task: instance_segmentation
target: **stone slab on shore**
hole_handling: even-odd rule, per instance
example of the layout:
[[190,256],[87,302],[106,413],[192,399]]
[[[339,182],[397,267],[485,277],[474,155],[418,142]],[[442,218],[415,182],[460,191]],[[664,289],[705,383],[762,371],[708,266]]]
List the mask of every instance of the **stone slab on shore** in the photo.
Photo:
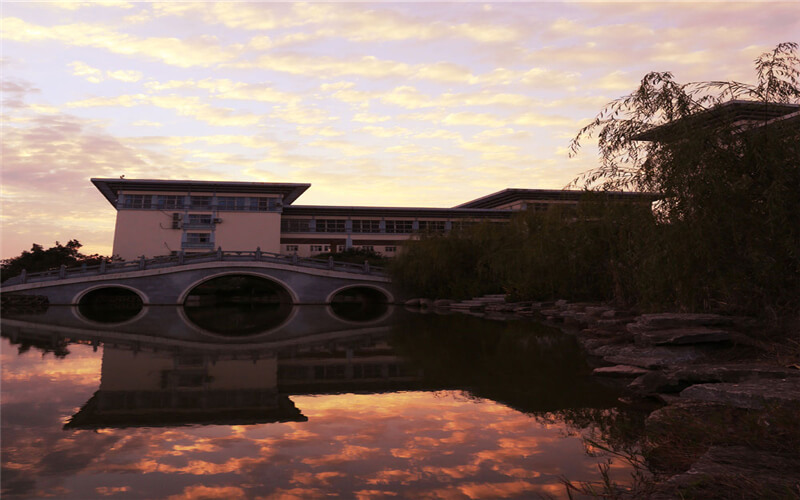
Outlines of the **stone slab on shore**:
[[723,383],[695,384],[683,390],[680,394],[681,398],[720,403],[740,408],[760,409],[767,405],[795,405],[800,411],[800,376],[783,379],[760,379],[747,381],[739,383]]
[[729,331],[717,328],[712,328],[701,326],[696,326],[692,327],[682,327],[666,329],[643,331],[638,334],[638,338],[642,343],[650,345],[683,345],[703,343],[730,342],[734,339]]
[[[775,453],[758,450],[743,446],[712,446],[688,471],[674,476],[658,486],[654,494],[650,496],[650,500],[670,500],[683,497],[680,490],[689,489],[696,492],[705,485],[713,490],[708,492],[711,498],[726,498],[729,493],[736,494],[736,498],[796,498],[800,493],[800,457],[796,454]],[[730,489],[730,491],[720,490],[720,485]]]

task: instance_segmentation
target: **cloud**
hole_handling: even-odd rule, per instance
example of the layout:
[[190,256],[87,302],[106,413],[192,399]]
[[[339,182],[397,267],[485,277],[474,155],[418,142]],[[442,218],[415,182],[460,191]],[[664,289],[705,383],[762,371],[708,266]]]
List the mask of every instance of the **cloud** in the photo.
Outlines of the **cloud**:
[[443,120],[443,123],[450,125],[489,127],[503,127],[508,121],[495,115],[483,113],[465,112],[456,112],[446,115]]
[[375,126],[366,126],[359,129],[359,131],[365,132],[371,135],[384,138],[402,136],[410,134],[410,130],[405,128],[399,127],[395,127],[391,128]]
[[318,140],[309,143],[309,146],[321,147],[324,148],[338,151],[338,152],[347,156],[362,156],[371,154],[373,149],[350,142],[341,140]]
[[69,64],[73,71],[73,75],[78,76],[82,76],[91,83],[100,83],[108,78],[125,82],[138,82],[142,77],[142,73],[138,71],[126,70],[118,70],[114,71],[108,70],[104,72],[100,69],[94,68],[81,61],[75,61]]
[[77,10],[82,8],[102,6],[103,7],[113,7],[125,9],[130,9],[134,7],[134,4],[126,1],[110,0],[94,0],[90,2],[84,2],[68,0],[58,0],[56,1],[48,2],[46,6],[69,10]]
[[373,123],[379,123],[388,121],[392,119],[392,117],[387,115],[377,115],[366,113],[358,113],[353,116],[352,121],[356,122]]
[[288,105],[276,108],[271,115],[272,118],[277,118],[286,122],[305,125],[317,125],[337,120],[337,118],[329,115],[325,109],[308,106],[304,106],[296,104],[288,104]]
[[69,64],[69,65],[73,70],[73,75],[78,76],[82,76],[86,78],[86,80],[92,83],[99,83],[103,81],[103,73],[100,69],[93,68],[86,64],[80,61],[76,61]]
[[247,498],[245,490],[239,487],[229,486],[220,486],[212,487],[199,485],[185,487],[182,493],[178,495],[167,496],[167,500],[234,500]]
[[334,137],[344,135],[344,132],[340,130],[336,130],[329,126],[324,127],[306,126],[298,126],[297,130],[300,135],[309,136]]
[[[304,41],[310,38],[334,37],[347,39],[352,42],[368,42],[412,40],[457,39],[480,43],[507,43],[522,39],[523,33],[514,27],[505,25],[494,25],[483,22],[470,22],[452,23],[413,17],[385,6],[373,9],[361,4],[357,5],[313,3],[295,3],[288,8],[274,4],[253,4],[217,3],[213,4],[155,4],[153,11],[160,16],[198,17],[209,24],[222,24],[230,28],[265,31],[303,26],[308,32],[287,35],[299,35],[295,41]],[[324,27],[315,31],[310,28],[314,26]]]
[[160,61],[169,65],[185,68],[195,66],[206,67],[235,59],[238,49],[221,47],[216,38],[209,36],[181,39],[170,37],[158,37],[142,38],[114,31],[103,26],[84,23],[56,25],[50,27],[32,24],[15,17],[8,17],[3,19],[5,40],[27,43],[34,42],[56,42],[67,46],[88,47],[104,49],[113,53]]
[[125,82],[136,82],[142,79],[142,73],[138,71],[128,70],[117,70],[115,71],[106,71],[107,77],[113,79]]
[[133,94],[113,97],[95,97],[67,103],[66,106],[74,108],[109,107],[129,107],[150,105],[175,111],[182,116],[187,116],[216,126],[248,126],[257,124],[262,119],[261,115],[256,114],[245,111],[237,111],[230,108],[213,107],[196,96],[184,96],[176,94],[160,95]]

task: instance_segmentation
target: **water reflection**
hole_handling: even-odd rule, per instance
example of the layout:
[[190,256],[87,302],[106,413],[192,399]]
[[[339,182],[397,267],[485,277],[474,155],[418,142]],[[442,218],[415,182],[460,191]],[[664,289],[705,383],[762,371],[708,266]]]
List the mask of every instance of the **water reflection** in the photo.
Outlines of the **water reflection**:
[[[148,311],[136,325],[159,325],[157,331],[126,325],[109,330],[82,327],[73,314],[52,308],[42,315],[3,316],[3,410],[2,415],[3,497],[94,498],[111,495],[121,498],[231,498],[278,497],[309,498],[327,495],[357,497],[531,498],[540,495],[566,496],[559,479],[597,480],[596,463],[603,458],[586,456],[581,438],[624,413],[616,407],[615,393],[590,383],[585,364],[569,336],[525,322],[495,323],[464,316],[420,316],[396,311],[383,321],[359,326],[331,318],[325,307],[300,306],[287,325],[258,338],[234,336],[227,342],[194,333],[182,326],[179,310],[164,308]],[[615,463],[611,472],[617,480],[628,473],[623,466]],[[298,324],[314,327],[304,335]]]
[[294,306],[287,303],[278,303],[274,304],[227,304],[214,307],[202,306],[186,306],[183,310],[187,318],[200,329],[217,334],[232,337],[242,337],[271,331],[283,324],[289,318]]
[[386,315],[389,309],[387,299],[380,291],[366,287],[352,287],[337,293],[331,300],[330,306],[334,315],[347,321],[356,322],[370,322],[381,318]]

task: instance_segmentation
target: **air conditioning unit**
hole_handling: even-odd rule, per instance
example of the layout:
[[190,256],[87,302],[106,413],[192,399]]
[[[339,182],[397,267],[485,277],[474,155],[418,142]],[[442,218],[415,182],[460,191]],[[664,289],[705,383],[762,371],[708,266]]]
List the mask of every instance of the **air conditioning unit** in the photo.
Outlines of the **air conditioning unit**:
[[213,220],[214,224],[218,224],[222,222],[222,219],[220,218],[214,218]]
[[172,216],[172,228],[175,229],[181,229],[181,218],[182,218],[180,213],[173,213]]

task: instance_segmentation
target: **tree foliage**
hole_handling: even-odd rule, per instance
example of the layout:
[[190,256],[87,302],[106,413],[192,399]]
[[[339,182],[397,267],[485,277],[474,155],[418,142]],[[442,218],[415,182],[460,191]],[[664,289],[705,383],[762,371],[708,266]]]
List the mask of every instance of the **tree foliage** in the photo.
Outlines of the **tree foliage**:
[[[797,43],[783,43],[755,60],[756,83],[711,81],[681,84],[668,72],[648,73],[634,92],[608,104],[593,121],[581,129],[569,147],[575,155],[585,139],[597,138],[600,155],[599,167],[576,178],[571,185],[598,191],[640,190],[660,194],[654,218],[638,213],[585,205],[577,217],[527,214],[500,229],[426,239],[413,243],[399,261],[398,282],[427,296],[456,297],[505,289],[521,298],[605,300],[610,299],[652,310],[701,310],[763,315],[774,318],[790,317],[800,311],[800,132],[797,119],[773,120],[777,115],[800,112],[800,74]],[[744,124],[735,110],[749,110]]]
[[78,240],[70,240],[65,246],[56,241],[54,246],[45,250],[41,245],[33,243],[30,251],[24,251],[17,257],[2,260],[0,267],[3,282],[9,278],[19,275],[23,269],[29,272],[39,272],[57,268],[63,265],[70,267],[84,264],[91,265],[99,264],[103,260],[109,261],[112,259],[97,254],[85,255],[79,252],[82,245]]
[[[581,175],[572,182],[573,186],[610,190],[629,189],[660,192],[670,189],[677,180],[671,169],[677,161],[686,159],[671,157],[676,145],[682,148],[711,145],[715,151],[729,148],[730,141],[709,141],[716,134],[738,133],[740,129],[732,122],[713,129],[697,130],[694,122],[684,119],[733,100],[747,100],[760,102],[767,106],[774,103],[788,104],[800,102],[800,62],[797,43],[787,42],[780,44],[772,51],[763,54],[755,60],[757,83],[751,84],[733,81],[694,82],[683,84],[676,82],[671,72],[651,72],[644,76],[637,90],[606,105],[591,123],[581,128],[569,147],[571,155],[578,154],[583,140],[597,138],[600,155],[600,166]],[[656,141],[644,141],[640,138],[647,132],[667,124],[679,124],[675,134],[680,134],[683,141],[666,144]],[[683,165],[684,170],[697,168],[698,161]]]
[[[650,254],[650,266],[643,266],[651,283],[652,301],[689,309],[721,308],[754,313],[767,311],[775,314],[799,308],[800,286],[800,136],[796,120],[774,121],[775,112],[782,105],[781,114],[800,111],[787,106],[800,104],[800,62],[797,43],[782,43],[755,60],[756,84],[718,81],[678,84],[669,73],[649,73],[636,91],[607,105],[591,123],[581,129],[571,144],[571,151],[576,154],[583,139],[597,136],[600,155],[600,167],[577,178],[572,184],[597,189],[634,189],[657,192],[663,196],[657,210],[663,223],[642,245]],[[744,124],[728,104],[732,101],[746,101],[755,114]]]

